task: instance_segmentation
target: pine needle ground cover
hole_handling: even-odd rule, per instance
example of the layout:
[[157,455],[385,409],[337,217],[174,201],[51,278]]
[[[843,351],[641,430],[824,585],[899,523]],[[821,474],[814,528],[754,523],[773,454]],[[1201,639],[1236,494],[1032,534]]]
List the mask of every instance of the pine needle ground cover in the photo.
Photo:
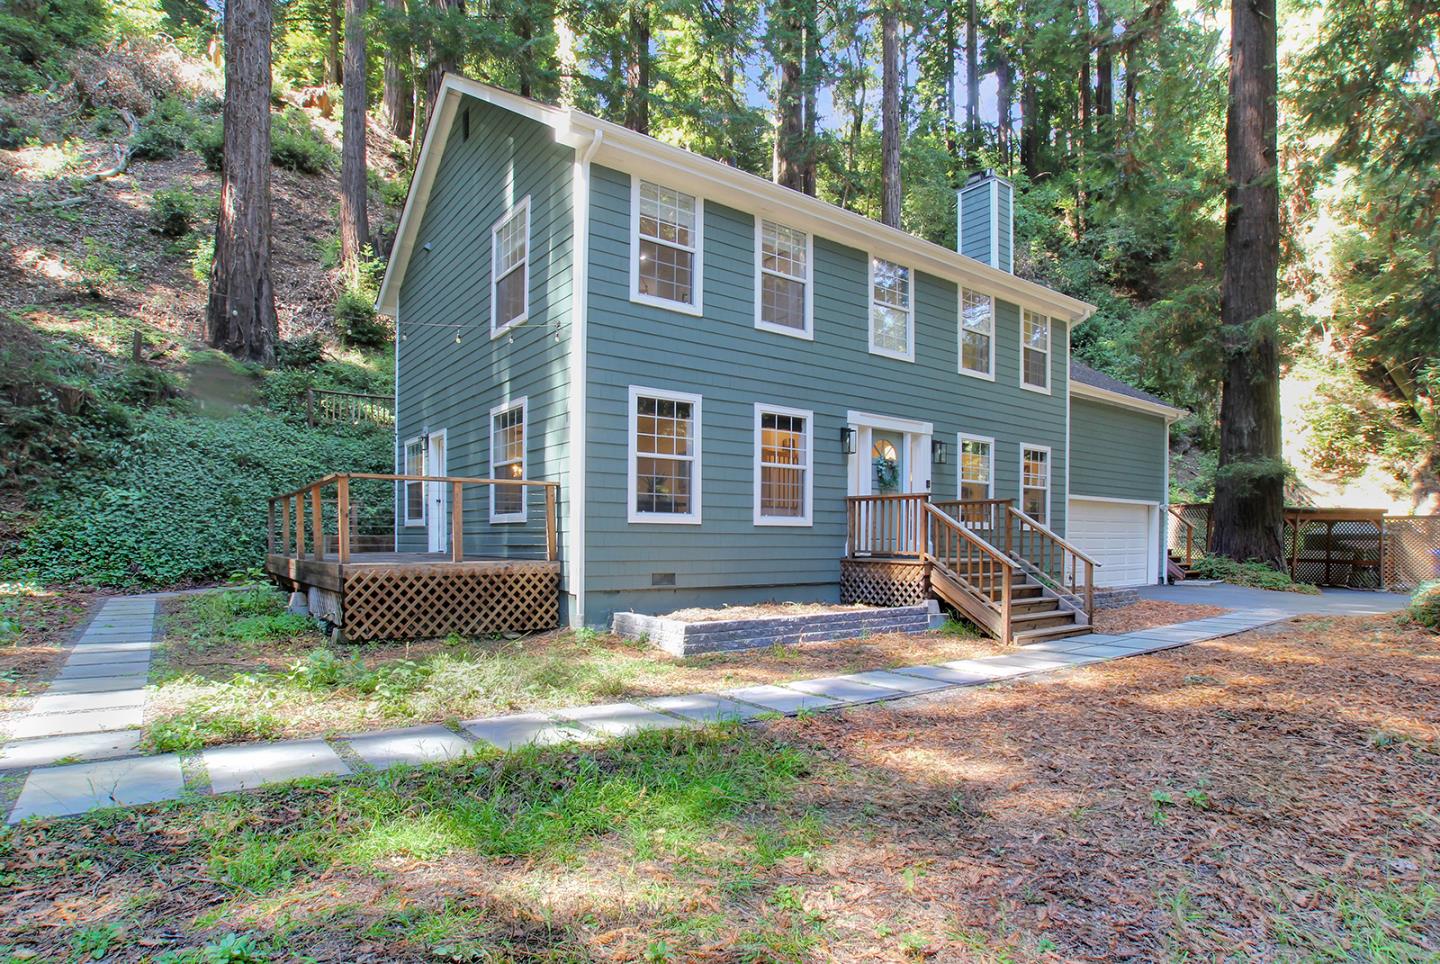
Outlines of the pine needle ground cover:
[[654,734],[611,749],[559,749],[192,802],[19,827],[0,839],[0,871],[7,887],[0,944],[47,959],[76,958],[76,949],[100,947],[110,960],[551,960],[752,961],[1166,959],[1433,960],[1440,951],[1440,727],[1440,655],[1435,634],[1382,617],[1305,620],[1214,642],[950,696],[706,732]]

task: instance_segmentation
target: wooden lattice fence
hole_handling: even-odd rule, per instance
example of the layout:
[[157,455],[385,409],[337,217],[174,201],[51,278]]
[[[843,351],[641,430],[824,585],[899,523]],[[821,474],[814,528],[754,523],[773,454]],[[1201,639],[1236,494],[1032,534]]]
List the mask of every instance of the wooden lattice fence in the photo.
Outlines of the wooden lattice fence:
[[1387,587],[1393,590],[1409,590],[1427,581],[1440,579],[1440,516],[1386,516],[1385,521],[1385,560],[1384,571]]
[[357,566],[347,573],[344,591],[345,636],[354,641],[445,636],[454,633],[467,636],[552,629],[558,625],[560,564],[528,561],[461,568],[450,566]]
[[845,559],[841,563],[841,603],[893,607],[921,605],[929,598],[925,566],[918,561],[890,561]]

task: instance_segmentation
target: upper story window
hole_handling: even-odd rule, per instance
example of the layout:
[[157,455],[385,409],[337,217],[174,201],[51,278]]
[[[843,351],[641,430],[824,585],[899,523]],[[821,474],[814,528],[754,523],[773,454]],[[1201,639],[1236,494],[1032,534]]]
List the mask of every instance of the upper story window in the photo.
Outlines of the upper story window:
[[1021,383],[1023,388],[1050,393],[1051,319],[1027,309],[1022,312],[1021,353]]
[[647,181],[637,179],[632,194],[632,299],[694,314],[700,314],[701,256],[701,202],[694,196]]
[[962,373],[994,380],[994,330],[995,304],[992,296],[961,289],[960,296],[960,322],[959,369]]
[[802,526],[811,524],[812,474],[812,412],[757,404],[755,408],[755,490],[754,523],[758,525],[783,525]]
[[914,361],[912,276],[910,268],[879,258],[872,258],[870,280],[871,296],[869,348],[871,352],[908,361]]
[[700,523],[700,395],[660,391],[631,386],[629,412],[629,522]]
[[1050,450],[1047,446],[1027,446],[1021,447],[1021,509],[1032,518],[1045,525],[1049,524],[1048,512],[1050,505]]
[[[425,489],[426,483],[419,481],[407,481],[403,483],[404,489],[404,525],[423,525],[426,521],[425,514],[426,506]],[[426,440],[421,436],[406,441],[404,448],[404,475],[422,476],[426,474]]]
[[757,227],[757,259],[758,280],[756,328],[804,338],[812,337],[811,316],[811,242],[808,234],[760,217]]
[[492,314],[491,323],[492,337],[497,336],[513,326],[524,322],[528,315],[528,263],[530,224],[530,203],[527,197],[492,226]]
[[[527,399],[523,399],[491,409],[490,477],[494,479],[525,479],[527,472],[526,439]],[[491,485],[490,490],[490,522],[525,522],[527,515],[525,486]]]

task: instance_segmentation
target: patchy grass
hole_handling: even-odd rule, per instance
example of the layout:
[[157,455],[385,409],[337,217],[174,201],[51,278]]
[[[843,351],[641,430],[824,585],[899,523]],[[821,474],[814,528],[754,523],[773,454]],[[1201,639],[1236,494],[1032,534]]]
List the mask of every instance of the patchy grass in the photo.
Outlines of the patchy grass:
[[885,634],[837,642],[676,658],[646,644],[591,630],[554,632],[516,639],[448,639],[406,643],[351,644],[332,650],[312,622],[284,614],[283,596],[263,586],[190,597],[168,616],[164,647],[151,672],[155,687],[146,709],[146,744],[155,751],[189,750],[228,742],[344,732],[412,723],[466,719],[536,708],[607,702],[637,697],[711,690],[870,669],[974,657],[1002,651],[994,641],[960,631],[921,635]]
[[1311,619],[1173,651],[954,694],[742,727],[653,734],[607,749],[548,749],[122,812],[28,824],[0,835],[0,876],[8,888],[0,948],[57,960],[105,943],[112,960],[132,960],[229,944],[239,960],[877,960],[1220,960],[1243,948],[1247,960],[1423,961],[1440,954],[1440,731],[1432,709],[1440,699],[1440,655],[1429,632],[1400,627],[1387,617]]

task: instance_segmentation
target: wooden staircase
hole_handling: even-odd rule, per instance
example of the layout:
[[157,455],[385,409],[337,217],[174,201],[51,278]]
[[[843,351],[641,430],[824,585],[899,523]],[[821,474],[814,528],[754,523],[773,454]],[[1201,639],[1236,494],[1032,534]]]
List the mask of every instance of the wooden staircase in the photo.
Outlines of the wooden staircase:
[[1170,547],[1167,560],[1167,578],[1171,583],[1182,582],[1190,576],[1197,544],[1197,526],[1185,518],[1182,512],[1172,505],[1166,505],[1167,511],[1178,524],[1180,536],[1178,544]]

